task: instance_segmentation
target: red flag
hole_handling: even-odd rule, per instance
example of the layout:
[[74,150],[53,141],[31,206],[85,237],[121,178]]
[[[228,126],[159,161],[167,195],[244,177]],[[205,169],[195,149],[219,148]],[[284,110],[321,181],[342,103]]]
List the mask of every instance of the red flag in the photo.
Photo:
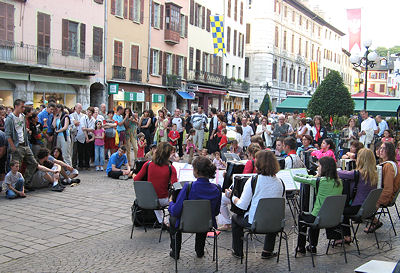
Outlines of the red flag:
[[[347,9],[347,15],[349,30],[349,52],[353,52],[354,49],[357,52],[361,51],[361,9],[359,8],[357,9]],[[358,48],[354,46],[356,46],[357,44]]]
[[332,127],[333,120],[331,115],[330,118],[329,122]]

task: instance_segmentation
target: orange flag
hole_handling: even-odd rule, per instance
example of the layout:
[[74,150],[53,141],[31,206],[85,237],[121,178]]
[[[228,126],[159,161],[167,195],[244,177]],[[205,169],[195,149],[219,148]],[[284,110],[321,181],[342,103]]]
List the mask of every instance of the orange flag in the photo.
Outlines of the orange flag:
[[318,85],[318,67],[317,62],[312,61],[311,63],[310,61],[310,84],[311,84],[315,81]]

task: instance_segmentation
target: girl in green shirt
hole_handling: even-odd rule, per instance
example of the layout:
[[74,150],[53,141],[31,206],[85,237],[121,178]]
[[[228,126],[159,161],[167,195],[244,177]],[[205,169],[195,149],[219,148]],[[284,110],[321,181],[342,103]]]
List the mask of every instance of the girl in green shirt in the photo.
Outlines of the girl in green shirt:
[[298,242],[296,252],[304,254],[306,253],[306,249],[310,252],[316,253],[316,247],[318,243],[319,230],[310,228],[309,233],[310,241],[310,245],[305,248],[306,240],[306,236],[301,234],[306,232],[307,226],[301,223],[300,221],[311,223],[314,221],[320,210],[323,203],[328,196],[338,195],[342,195],[343,188],[341,180],[338,178],[336,162],[332,157],[320,157],[317,170],[318,172],[317,177],[306,175],[298,175],[294,176],[294,180],[301,183],[309,184],[315,188],[316,188],[317,180],[319,180],[319,185],[317,194],[313,209],[311,214],[300,213],[299,218],[299,229]]

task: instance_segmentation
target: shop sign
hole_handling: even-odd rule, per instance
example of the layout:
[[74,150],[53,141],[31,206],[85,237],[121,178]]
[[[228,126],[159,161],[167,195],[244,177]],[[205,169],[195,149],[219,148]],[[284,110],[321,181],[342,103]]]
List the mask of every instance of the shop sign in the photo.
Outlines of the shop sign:
[[108,93],[109,95],[114,94],[118,94],[119,84],[117,83],[109,83],[108,88]]
[[165,95],[163,94],[152,94],[152,102],[155,103],[164,103],[165,101]]
[[124,92],[124,101],[142,102],[144,101],[144,93],[128,92]]

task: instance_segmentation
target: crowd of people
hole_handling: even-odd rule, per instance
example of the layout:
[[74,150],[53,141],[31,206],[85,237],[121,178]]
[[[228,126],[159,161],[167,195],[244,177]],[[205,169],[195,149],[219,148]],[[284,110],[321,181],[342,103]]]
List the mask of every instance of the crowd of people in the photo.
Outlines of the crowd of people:
[[[79,183],[78,175],[81,170],[105,171],[108,177],[116,179],[132,179],[136,181],[150,181],[153,185],[162,207],[169,204],[170,220],[162,223],[163,211],[155,211],[158,222],[170,229],[171,237],[172,257],[179,258],[181,239],[178,227],[184,199],[209,199],[211,203],[213,224],[221,230],[232,230],[233,252],[234,257],[243,257],[243,228],[251,226],[259,199],[285,196],[284,186],[276,176],[281,167],[276,159],[284,160],[284,169],[306,168],[302,155],[308,151],[317,161],[316,175],[295,175],[294,181],[314,185],[318,179],[319,188],[312,214],[299,214],[299,231],[305,231],[306,227],[302,222],[313,222],[327,196],[341,194],[343,190],[343,179],[354,180],[356,170],[360,175],[360,182],[353,203],[344,210],[345,217],[357,212],[370,191],[378,186],[377,163],[382,165],[383,192],[376,206],[387,205],[392,201],[400,187],[399,161],[400,157],[399,142],[397,146],[387,123],[381,116],[370,117],[365,110],[360,113],[362,121],[352,116],[341,133],[338,148],[333,140],[328,137],[328,132],[321,117],[305,118],[296,113],[290,114],[279,114],[271,112],[265,115],[257,111],[218,111],[212,107],[208,115],[202,106],[197,107],[194,112],[177,109],[172,113],[165,108],[159,109],[156,116],[152,110],[144,110],[142,114],[120,106],[107,111],[105,104],[85,109],[78,102],[72,110],[52,100],[36,109],[17,98],[12,107],[0,107],[0,185],[4,185],[7,198],[27,197],[25,191],[51,186],[52,191],[63,191],[66,186]],[[224,170],[227,166],[226,156],[228,152],[246,160],[243,173],[257,173],[256,186],[247,181],[241,196],[235,196],[229,188],[223,193],[220,186],[210,183],[217,169]],[[192,183],[188,193],[185,185],[175,201],[169,200],[169,187],[178,180],[178,174],[172,162],[186,162],[193,165],[193,174],[197,180]],[[309,246],[305,247],[306,241],[304,235],[299,235],[296,253],[316,252],[319,231],[311,229]],[[274,248],[276,233],[266,235],[262,258],[275,257]],[[339,158],[356,160],[356,168],[352,171],[337,171]],[[198,258],[204,255],[205,234],[197,234],[196,239],[196,251]],[[232,214],[229,210],[231,202],[246,212],[242,215]],[[376,219],[365,231],[372,232],[383,225]],[[142,160],[143,166],[135,172],[135,162]],[[351,242],[350,233],[346,230],[345,244]],[[175,255],[175,232],[177,243],[177,257]],[[228,139],[228,130],[235,138]]]

